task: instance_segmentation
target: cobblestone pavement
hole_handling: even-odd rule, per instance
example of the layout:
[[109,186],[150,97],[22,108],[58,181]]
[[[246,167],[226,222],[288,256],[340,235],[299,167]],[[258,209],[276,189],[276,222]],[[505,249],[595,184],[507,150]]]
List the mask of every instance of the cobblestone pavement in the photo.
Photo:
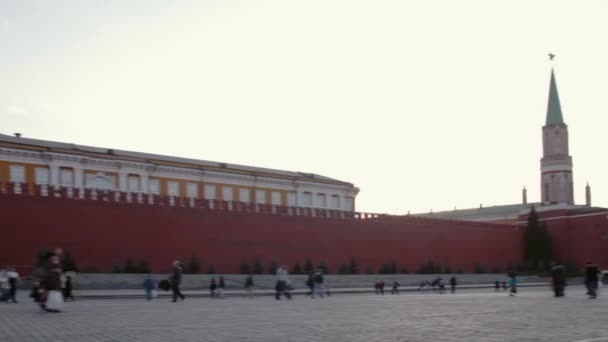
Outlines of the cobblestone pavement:
[[0,341],[8,342],[17,341],[123,342],[134,341],[347,341],[526,341],[577,342],[608,341],[608,292],[594,300],[586,299],[583,287],[570,287],[565,298],[553,298],[548,289],[526,289],[515,297],[510,297],[504,292],[471,292],[452,294],[361,295],[336,295],[323,300],[297,297],[292,301],[277,301],[269,297],[215,300],[199,298],[187,299],[179,303],[171,303],[164,299],[148,302],[136,299],[83,300],[67,304],[63,313],[43,313],[24,299],[20,304],[0,304]]

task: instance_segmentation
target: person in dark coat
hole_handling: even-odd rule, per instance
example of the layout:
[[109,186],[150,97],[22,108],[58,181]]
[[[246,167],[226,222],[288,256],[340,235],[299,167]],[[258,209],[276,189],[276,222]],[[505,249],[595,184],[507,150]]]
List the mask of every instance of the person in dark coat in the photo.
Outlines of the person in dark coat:
[[557,262],[554,265],[551,272],[552,274],[552,279],[554,294],[555,297],[563,297],[566,285],[566,271],[564,267],[561,263]]
[[247,276],[245,282],[245,287],[250,298],[253,297],[253,288],[254,286],[253,275],[251,274]]
[[[48,312],[60,312],[62,307],[62,300],[61,273],[61,269],[59,265],[55,264],[53,265],[57,266],[48,271],[45,277],[44,283],[44,288],[46,291],[46,297],[44,303],[41,305],[44,310]],[[53,300],[53,306],[49,305],[49,300]]]
[[63,296],[65,301],[68,301],[66,300],[71,299],[73,301],[75,301],[75,299],[72,292],[72,280],[71,276],[67,275],[66,274],[65,281],[65,286],[63,289]]
[[399,294],[399,286],[400,284],[395,280],[394,279],[391,291],[391,294]]
[[307,295],[309,296],[313,296],[314,285],[313,274],[314,273],[309,273],[306,283],[307,288],[308,286],[309,291]]
[[176,260],[172,263],[173,267],[173,274],[171,277],[171,289],[173,294],[173,298],[172,302],[177,302],[177,298],[179,297],[183,301],[186,297],[181,293],[180,288],[179,289],[182,279],[182,266],[181,262]]
[[223,276],[221,276],[219,277],[218,286],[218,297],[221,299],[225,298],[224,297],[224,292],[226,285],[225,286],[225,281]]
[[211,281],[209,288],[210,290],[210,298],[212,298],[212,299],[216,297],[217,284],[215,278],[212,278]]
[[585,267],[585,271],[584,282],[586,287],[587,287],[589,298],[597,298],[598,279],[599,281],[598,273],[599,275],[599,267],[591,262],[592,261],[587,261]]
[[455,292],[456,287],[457,283],[456,276],[455,278],[454,276],[450,278],[450,282],[451,292],[453,295]]
[[32,289],[30,293],[29,297],[32,298],[35,303],[39,303],[40,301],[40,282],[39,280],[35,280],[33,284]]
[[497,279],[494,284],[495,286],[495,291],[499,291],[500,287],[500,283]]

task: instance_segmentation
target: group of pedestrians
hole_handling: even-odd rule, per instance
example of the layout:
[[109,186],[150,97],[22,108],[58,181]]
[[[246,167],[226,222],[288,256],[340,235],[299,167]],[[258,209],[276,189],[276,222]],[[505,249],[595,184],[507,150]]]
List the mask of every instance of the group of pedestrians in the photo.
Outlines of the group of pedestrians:
[[[435,279],[431,282],[425,281],[421,282],[420,286],[418,290],[423,293],[427,290],[433,289],[431,290],[437,291],[441,294],[443,294],[446,286],[443,281],[443,278],[440,277]],[[457,281],[456,277],[452,276],[449,281],[450,290],[453,295],[456,291]]]
[[223,299],[224,297],[224,292],[226,285],[225,286],[225,281],[223,276],[220,276],[217,282],[215,278],[211,278],[210,287],[209,285],[210,293],[210,298],[216,298]]

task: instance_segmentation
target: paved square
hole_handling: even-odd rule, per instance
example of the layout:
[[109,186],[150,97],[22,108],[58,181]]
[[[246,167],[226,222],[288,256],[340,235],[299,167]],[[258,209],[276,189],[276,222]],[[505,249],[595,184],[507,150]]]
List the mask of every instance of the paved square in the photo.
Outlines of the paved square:
[[269,296],[252,299],[236,298],[217,300],[197,298],[174,304],[162,299],[151,302],[136,299],[116,300],[85,300],[67,304],[65,312],[58,314],[42,313],[32,303],[8,304],[0,305],[0,341],[67,341],[74,342],[147,341],[350,341],[532,341],[573,342],[608,341],[608,298],[605,294],[594,300],[586,299],[583,287],[570,287],[565,298],[554,299],[548,289],[525,289],[516,297],[510,297],[504,292],[483,291],[452,294],[352,295],[335,295],[325,300],[297,297],[292,301],[276,301]]

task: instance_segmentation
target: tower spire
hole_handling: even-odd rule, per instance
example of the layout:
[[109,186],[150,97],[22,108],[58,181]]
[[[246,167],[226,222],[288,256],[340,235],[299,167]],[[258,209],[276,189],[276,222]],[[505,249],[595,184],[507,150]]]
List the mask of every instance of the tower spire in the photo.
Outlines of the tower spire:
[[564,122],[558,92],[555,77],[553,67],[551,71],[551,76],[549,94],[547,112],[546,121],[546,125],[564,124]]
[[[569,154],[568,137],[568,128],[563,119],[554,73],[552,68],[551,75],[546,122],[542,129],[543,133],[543,156],[541,159],[541,199],[544,204],[557,204],[561,203],[570,204],[574,204],[573,191],[572,164],[572,158]],[[551,59],[556,56],[550,56]]]

